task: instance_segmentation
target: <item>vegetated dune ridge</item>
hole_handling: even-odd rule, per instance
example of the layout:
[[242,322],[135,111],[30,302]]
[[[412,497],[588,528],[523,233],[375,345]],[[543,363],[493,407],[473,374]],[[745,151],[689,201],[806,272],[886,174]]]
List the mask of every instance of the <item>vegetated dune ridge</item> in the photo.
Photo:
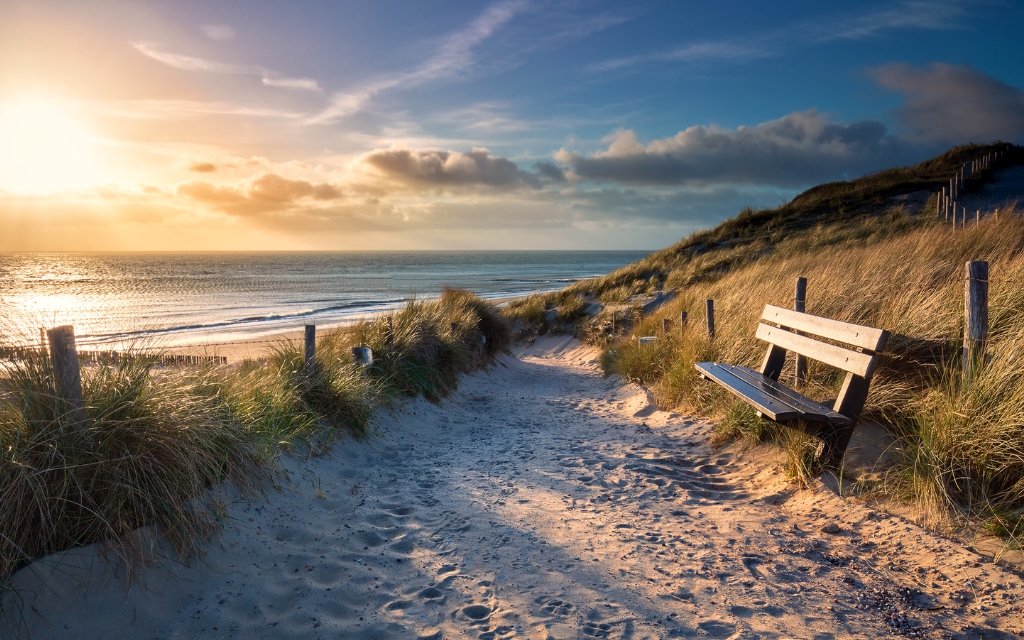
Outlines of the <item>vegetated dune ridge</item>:
[[[980,531],[1002,536],[1010,550],[1024,547],[1024,322],[1024,184],[1024,149],[1008,149],[1004,163],[969,180],[962,200],[972,215],[965,229],[962,208],[956,226],[936,217],[934,190],[966,160],[991,151],[992,146],[967,145],[912,167],[893,169],[850,181],[816,186],[776,209],[748,211],[606,276],[572,284],[558,293],[512,301],[503,311],[514,323],[520,337],[570,330],[586,342],[603,347],[602,367],[650,389],[660,408],[715,418],[714,442],[770,442],[786,451],[787,472],[808,479],[822,470],[818,439],[758,417],[753,408],[720,386],[700,378],[693,364],[706,361],[759,367],[766,347],[754,334],[765,303],[792,307],[796,278],[806,277],[807,313],[884,329],[891,334],[872,380],[862,421],[882,425],[871,448],[851,448],[841,467],[844,479],[855,484],[847,491],[913,507],[915,519],[941,529],[956,528],[969,537]],[[989,261],[988,337],[985,366],[967,376],[962,367],[965,261]],[[839,370],[812,360],[802,394],[830,405],[837,396],[844,378]],[[705,331],[706,300],[714,300],[715,337]],[[780,380],[793,384],[795,357],[790,352]]]
[[797,491],[769,452],[744,453],[735,445],[714,453],[707,445],[711,424],[654,409],[643,388],[600,375],[595,351],[565,338],[542,338],[516,358],[504,356],[489,370],[465,377],[459,391],[437,406],[420,399],[374,420],[381,437],[340,443],[322,458],[285,458],[288,478],[266,503],[230,504],[226,530],[201,561],[182,569],[168,560],[143,569],[128,592],[101,559],[103,548],[95,544],[40,560],[17,573],[2,601],[6,615],[0,637],[65,638],[478,638],[859,637],[1008,638],[1023,628],[1021,579],[957,543],[824,489]]

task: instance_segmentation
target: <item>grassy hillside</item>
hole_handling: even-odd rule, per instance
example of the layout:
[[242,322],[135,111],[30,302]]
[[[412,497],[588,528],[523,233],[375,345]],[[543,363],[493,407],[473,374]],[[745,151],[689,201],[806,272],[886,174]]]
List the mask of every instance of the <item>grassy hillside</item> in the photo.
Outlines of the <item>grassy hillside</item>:
[[[776,209],[743,212],[738,216],[602,278],[580,282],[554,295],[526,299],[505,312],[519,323],[520,335],[568,326],[587,341],[604,346],[604,368],[651,387],[663,408],[681,408],[718,418],[718,443],[741,437],[756,441],[774,440],[786,449],[789,469],[796,476],[817,472],[816,440],[757,417],[753,410],[716,385],[697,378],[694,362],[712,360],[757,367],[766,347],[753,334],[765,303],[791,307],[796,277],[808,278],[807,312],[886,329],[893,333],[870,391],[865,417],[883,424],[893,437],[896,464],[887,469],[884,484],[859,487],[911,500],[934,517],[982,518],[993,529],[1020,535],[1024,492],[1024,290],[1024,227],[1019,209],[955,231],[936,220],[933,201],[915,208],[901,204],[898,195],[939,190],[962,163],[993,148],[968,145],[916,166],[882,172],[853,181],[820,185]],[[967,382],[961,374],[959,357],[963,328],[964,262],[968,260],[990,261],[990,361],[981,375]],[[842,379],[836,370],[812,362],[806,394],[821,401],[835,397]],[[653,292],[675,290],[677,297],[647,316],[638,307]],[[716,300],[716,339],[709,341],[704,330],[704,300]],[[602,302],[603,310],[592,319],[583,311],[590,302]],[[636,335],[659,335],[655,345],[638,345]],[[688,311],[689,324],[679,332],[680,311]],[[782,378],[792,380],[792,355]],[[967,186],[974,189],[991,176],[983,175]],[[662,332],[663,317],[673,322],[668,334]],[[617,310],[614,332],[609,311]]]

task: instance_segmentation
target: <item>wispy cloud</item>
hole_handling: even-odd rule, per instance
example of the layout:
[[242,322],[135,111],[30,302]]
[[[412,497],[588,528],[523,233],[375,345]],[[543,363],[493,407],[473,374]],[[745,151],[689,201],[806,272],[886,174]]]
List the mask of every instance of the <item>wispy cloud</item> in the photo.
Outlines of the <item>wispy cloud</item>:
[[264,85],[283,88],[307,90],[318,92],[322,91],[316,80],[308,78],[293,78],[282,75],[267,68],[257,65],[243,65],[206,60],[202,58],[163,51],[157,43],[137,41],[130,44],[141,53],[170,67],[181,70],[223,74],[255,75],[260,76]]
[[162,119],[192,117],[208,115],[223,115],[277,118],[289,120],[303,118],[306,114],[299,112],[292,112],[274,109],[249,107],[225,102],[150,99],[150,100],[111,101],[94,103],[95,110],[100,113],[135,119]]
[[691,43],[667,50],[606,60],[591,67],[598,72],[654,62],[742,61],[776,56],[796,47],[842,40],[859,40],[877,36],[884,32],[898,29],[949,30],[960,28],[960,21],[967,13],[964,2],[954,2],[950,0],[910,0],[890,8],[876,10],[861,14],[841,14],[797,22],[782,29],[751,37]]
[[338,93],[333,96],[329,107],[309,120],[313,124],[330,121],[359,111],[371,98],[384,91],[400,86],[414,86],[429,81],[452,78],[470,72],[474,65],[475,57],[472,50],[492,35],[495,31],[531,6],[527,0],[505,0],[489,7],[465,28],[443,39],[436,52],[414,70],[380,78],[352,91]]
[[230,26],[226,25],[204,24],[206,25],[201,25],[201,29],[208,38],[215,40],[229,40],[234,38],[236,34],[235,29]]

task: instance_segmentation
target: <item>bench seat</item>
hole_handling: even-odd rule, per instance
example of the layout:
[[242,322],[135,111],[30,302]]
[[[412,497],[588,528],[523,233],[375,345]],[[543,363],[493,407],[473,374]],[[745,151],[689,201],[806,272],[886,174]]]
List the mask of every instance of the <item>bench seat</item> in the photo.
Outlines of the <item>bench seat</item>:
[[809,422],[824,423],[834,427],[847,427],[853,424],[852,419],[837,412],[831,408],[814,401],[749,368],[713,362],[700,362],[695,365],[701,376],[713,380],[735,395],[752,405],[762,415],[778,422],[784,422],[799,419]]

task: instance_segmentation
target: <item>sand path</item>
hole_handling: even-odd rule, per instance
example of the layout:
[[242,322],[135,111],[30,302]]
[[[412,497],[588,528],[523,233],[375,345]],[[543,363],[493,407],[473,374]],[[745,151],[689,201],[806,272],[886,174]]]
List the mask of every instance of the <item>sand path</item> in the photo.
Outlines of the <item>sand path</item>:
[[[23,637],[50,638],[521,638],[767,638],[916,637],[1009,638],[1022,624],[1020,578],[953,542],[824,490],[796,491],[767,456],[710,450],[705,443],[710,424],[652,409],[643,389],[600,376],[590,351],[569,340],[548,339],[484,372],[466,379],[458,393],[439,407],[419,400],[377,420],[381,437],[365,443],[344,442],[324,457],[287,461],[290,479],[263,504],[236,503],[229,510],[232,520],[202,562],[186,568],[149,567],[127,594],[91,546],[35,563],[15,576],[23,599],[3,599]],[[13,629],[0,625],[0,637],[13,637]]]

